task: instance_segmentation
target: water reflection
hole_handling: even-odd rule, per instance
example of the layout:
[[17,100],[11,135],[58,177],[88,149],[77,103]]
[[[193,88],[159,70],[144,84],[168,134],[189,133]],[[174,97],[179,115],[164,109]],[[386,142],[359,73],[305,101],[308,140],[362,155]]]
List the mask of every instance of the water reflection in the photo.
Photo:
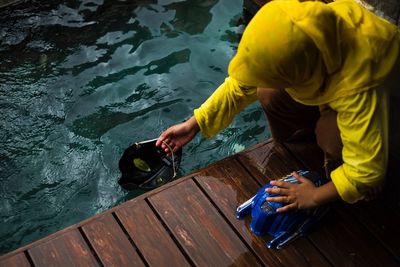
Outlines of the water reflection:
[[[58,1],[25,1],[16,8],[0,9],[0,169],[0,240],[0,253],[8,251],[116,205],[140,192],[128,193],[116,184],[119,176],[118,161],[123,150],[135,141],[156,137],[165,127],[188,118],[194,108],[201,104],[225,77],[227,65],[234,52],[237,41],[234,37],[241,28],[232,23],[241,11],[241,1],[175,1],[171,0],[149,1],[128,1],[94,0]],[[257,106],[252,106],[225,131],[208,141],[198,136],[184,151],[181,174],[187,173],[235,152],[263,138],[264,120]]]

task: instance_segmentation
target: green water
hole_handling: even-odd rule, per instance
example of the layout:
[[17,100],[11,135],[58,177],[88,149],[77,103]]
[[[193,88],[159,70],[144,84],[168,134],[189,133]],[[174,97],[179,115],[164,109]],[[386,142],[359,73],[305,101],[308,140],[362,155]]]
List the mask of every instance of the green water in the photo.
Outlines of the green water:
[[[117,183],[119,176],[118,161],[124,149],[134,142],[154,138],[170,125],[183,121],[191,115],[193,109],[199,106],[224,79],[229,59],[233,56],[242,27],[237,24],[241,14],[242,4],[240,0],[197,1],[108,1],[98,0],[54,1],[27,1],[17,6],[0,10],[0,169],[0,255],[123,202],[141,193],[124,191]],[[184,175],[260,141],[268,136],[264,116],[258,105],[254,104],[239,116],[230,127],[211,139],[206,140],[199,135],[184,149],[180,176]]]

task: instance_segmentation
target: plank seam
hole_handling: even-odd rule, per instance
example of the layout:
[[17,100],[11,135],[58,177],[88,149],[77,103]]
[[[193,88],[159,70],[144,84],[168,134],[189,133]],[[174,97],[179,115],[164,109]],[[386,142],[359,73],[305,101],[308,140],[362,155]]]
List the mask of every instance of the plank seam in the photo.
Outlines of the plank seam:
[[32,258],[31,257],[27,250],[23,251],[23,252],[28,261],[31,266],[35,266],[35,265]]
[[[298,158],[296,154],[291,151],[284,143],[279,143],[286,152],[290,155],[292,159],[302,166],[309,169],[309,167],[305,162]],[[322,251],[312,239],[308,236],[305,236],[306,240],[315,248],[326,261],[328,263],[332,266],[334,266],[333,262],[331,262],[327,256],[324,251]]]
[[227,217],[225,215],[222,211],[218,206],[207,193],[205,189],[201,186],[197,179],[197,177],[196,176],[193,180],[196,185],[202,193],[208,200],[211,204],[214,207],[224,220],[238,237],[241,241],[247,248],[261,265],[262,266],[266,266],[262,260],[258,255],[246,241],[240,233]]
[[[338,212],[345,212],[347,217],[348,216],[349,216],[354,220],[361,224],[364,229],[377,241],[381,244],[381,245],[388,253],[394,257],[395,261],[400,262],[400,256],[398,255],[387,245],[385,243],[382,239],[377,236],[373,230],[369,228],[369,226],[364,223],[364,221],[359,218],[353,212],[352,213],[350,208],[346,207],[343,211],[338,210],[338,209],[337,205],[332,209]],[[309,169],[310,169],[308,165],[299,158],[288,148],[286,144],[282,143],[282,147],[297,161],[302,165]],[[308,240],[312,243],[314,247],[318,248],[311,239],[307,237]],[[319,250],[324,257],[326,258],[324,253],[323,252]],[[389,206],[391,206],[390,203]]]
[[79,232],[83,238],[85,242],[88,246],[89,248],[99,265],[99,266],[104,267],[104,265],[99,257],[96,252],[94,248],[90,242],[90,241],[86,235],[81,227],[79,227],[77,228]]
[[123,224],[115,212],[112,212],[112,215],[115,220],[132,246],[135,249],[143,263],[148,267],[150,266],[146,260],[143,254],[135,243],[133,239],[131,237],[128,232],[125,228]]
[[308,164],[299,158],[296,154],[291,151],[292,150],[288,148],[286,144],[282,143],[280,143],[280,144],[285,151],[298,163],[302,166],[308,169],[310,169],[308,165]]
[[194,262],[191,258],[187,253],[183,247],[179,242],[172,232],[166,224],[162,219],[162,218],[153,205],[149,199],[150,198],[145,198],[145,201],[152,211],[156,217],[163,227],[167,232],[171,238],[172,240],[179,249],[182,254],[187,261],[190,265],[191,266],[196,266]]
[[[312,247],[314,247],[317,252],[319,252],[319,253],[324,260],[325,258],[325,262],[331,266],[335,266],[329,259],[325,253],[319,248],[318,247],[314,241],[308,236],[306,236],[305,239],[309,242]],[[297,253],[299,253],[297,249],[296,248]],[[305,237],[301,237],[299,238],[303,238]],[[300,253],[299,255],[301,255]]]
[[[369,233],[369,237],[374,240],[381,244],[381,248],[385,251],[390,255],[392,255],[395,262],[399,262],[399,259],[392,253],[390,251],[374,234],[373,232],[368,230],[367,226],[362,223],[361,224],[361,228],[368,233]],[[341,210],[335,205],[332,209],[333,215],[336,217],[341,217],[342,220],[344,218],[342,217],[349,217],[349,219],[356,222],[361,222],[354,215],[349,212],[342,210]],[[351,230],[346,223],[345,223],[341,220],[339,224],[348,231],[350,232]],[[311,240],[310,240],[313,244],[315,243]],[[320,253],[325,256],[323,252]],[[316,245],[314,247],[318,248]]]
[[[280,146],[284,152],[285,151],[290,157],[290,159],[294,161],[295,163],[299,164],[300,168],[306,167],[308,168],[307,164],[302,160],[294,153],[283,143],[279,142],[276,142],[276,146]],[[278,153],[278,151],[276,148],[276,155],[277,157],[281,162],[285,162],[287,157],[283,154],[282,153]],[[293,168],[292,169],[293,171]]]
[[[313,246],[326,261],[329,265],[333,266],[333,263],[326,257],[325,252],[324,254],[309,237],[306,237],[306,240],[311,244],[309,245]],[[252,173],[252,171],[248,168],[246,166],[240,159],[241,158],[235,158],[235,159],[244,169],[252,178],[254,180],[255,180],[258,185],[263,186],[255,177]],[[297,161],[300,165],[305,166],[305,164],[304,164],[297,159],[290,150],[285,147],[282,147],[291,154],[289,155],[292,156],[293,160]],[[304,256],[296,249],[298,248],[294,248],[295,250],[298,254],[299,255]],[[306,261],[307,262],[308,262],[306,258],[304,257],[303,257]],[[280,158],[279,158],[280,160],[282,159]]]
[[255,177],[242,161],[241,162],[240,158],[235,158],[235,159],[239,164],[250,176],[256,183],[257,184],[261,187],[262,185]]
[[[309,166],[294,153],[289,149],[287,145],[283,143],[281,143],[282,147],[299,163],[306,168],[310,169]],[[382,244],[382,243],[374,234],[374,233],[369,230],[364,223],[359,220],[356,217],[352,212],[345,212],[349,214],[346,215],[349,216],[353,219],[361,223],[362,227],[365,229],[377,240]],[[307,236],[307,239],[320,253],[332,266],[333,264],[321,249],[319,249],[316,243],[311,238]],[[337,210],[337,206],[333,207],[332,208],[334,212],[338,212]],[[386,251],[387,250],[389,249],[387,247],[383,245]],[[389,250],[389,253],[393,255],[396,258],[396,255],[394,255]]]
[[341,211],[336,209],[334,210],[338,213],[341,213],[342,211],[342,217],[345,212],[347,217],[349,213],[350,214],[351,214],[353,220],[357,222],[362,225],[363,229],[367,232],[370,233],[371,237],[377,241],[389,254],[393,256],[395,261],[399,263],[400,263],[400,255],[396,255],[395,251],[394,251],[380,238],[379,237],[374,231],[359,218],[359,216],[354,215],[349,207],[345,207],[345,208],[346,209]]

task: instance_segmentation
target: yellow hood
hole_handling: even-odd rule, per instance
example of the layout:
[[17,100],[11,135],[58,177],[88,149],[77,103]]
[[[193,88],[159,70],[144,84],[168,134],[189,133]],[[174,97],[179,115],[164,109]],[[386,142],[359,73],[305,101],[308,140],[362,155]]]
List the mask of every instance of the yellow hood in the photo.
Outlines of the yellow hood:
[[399,45],[399,38],[396,26],[374,15],[351,0],[340,0],[330,4],[326,4],[319,2],[299,2],[295,0],[275,0],[262,7],[246,28],[236,54],[229,66],[229,75],[241,83],[252,86],[280,88],[285,88],[290,95],[299,102],[310,105],[318,105],[327,103],[341,97],[357,93],[378,85],[388,75],[394,64],[398,55]]

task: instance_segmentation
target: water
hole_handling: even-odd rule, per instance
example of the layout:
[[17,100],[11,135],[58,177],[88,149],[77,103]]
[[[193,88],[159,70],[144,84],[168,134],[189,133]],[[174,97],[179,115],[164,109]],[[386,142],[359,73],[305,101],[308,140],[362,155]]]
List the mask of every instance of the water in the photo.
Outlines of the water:
[[[157,137],[166,127],[189,118],[194,108],[198,107],[225,78],[227,65],[235,50],[241,28],[237,23],[241,14],[242,3],[238,0],[203,1],[199,0],[183,1],[162,0],[158,1],[106,1],[100,0],[54,1],[28,1],[15,7],[0,10],[0,159],[0,253],[7,252],[123,202],[143,192],[126,192],[117,183],[119,176],[118,161],[124,149],[134,142]],[[213,138],[206,140],[199,135],[185,147],[180,175],[184,175],[261,141],[268,136],[264,116],[257,103],[247,108],[228,128]]]

